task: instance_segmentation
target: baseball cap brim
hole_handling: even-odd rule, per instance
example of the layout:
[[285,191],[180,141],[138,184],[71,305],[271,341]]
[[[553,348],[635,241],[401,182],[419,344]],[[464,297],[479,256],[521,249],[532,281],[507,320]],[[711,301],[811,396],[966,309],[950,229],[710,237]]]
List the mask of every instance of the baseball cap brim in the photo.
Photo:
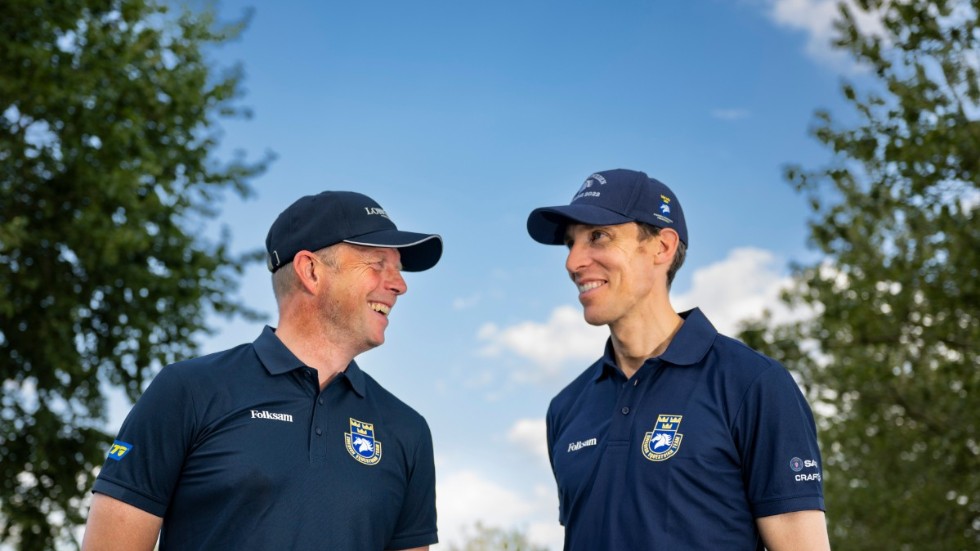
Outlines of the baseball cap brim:
[[441,236],[434,234],[425,234],[395,230],[383,230],[345,239],[343,242],[355,245],[374,247],[394,248],[399,249],[401,259],[402,269],[409,272],[417,272],[426,270],[435,266],[441,257],[443,246]]
[[527,229],[530,236],[539,243],[553,245],[561,245],[565,243],[565,232],[568,225],[574,223],[598,226],[625,224],[634,220],[614,211],[593,205],[583,204],[568,205],[538,208],[532,211],[527,220]]

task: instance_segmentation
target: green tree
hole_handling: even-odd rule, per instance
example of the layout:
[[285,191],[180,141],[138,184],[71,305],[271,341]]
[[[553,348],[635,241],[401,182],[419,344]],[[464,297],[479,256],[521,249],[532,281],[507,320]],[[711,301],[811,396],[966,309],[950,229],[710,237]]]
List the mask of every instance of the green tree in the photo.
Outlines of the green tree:
[[473,533],[468,533],[465,541],[462,546],[450,545],[448,551],[547,551],[545,547],[536,546],[529,542],[524,534],[517,530],[509,531],[494,527],[489,527],[478,521],[473,528]]
[[[980,199],[980,34],[980,1],[913,0],[894,2],[864,0],[840,12],[839,43],[867,70],[861,87],[845,82],[843,92],[855,113],[845,125],[818,111],[813,135],[833,151],[835,160],[822,169],[787,168],[787,178],[808,196],[813,212],[809,226],[812,242],[825,257],[820,263],[795,268],[795,287],[785,297],[793,305],[811,307],[816,314],[805,322],[768,328],[764,322],[748,327],[741,337],[798,370],[820,420],[825,487],[832,543],[839,549],[977,549],[980,544],[980,306],[980,225],[976,217]],[[859,11],[877,15],[882,27],[858,27]]]
[[219,26],[208,13],[173,13],[153,0],[4,0],[0,20],[0,379],[0,542],[31,550],[76,544],[71,529],[84,521],[83,501],[112,438],[102,432],[106,419],[105,389],[120,386],[134,401],[158,367],[195,353],[194,336],[207,331],[208,313],[255,315],[232,297],[238,275],[255,254],[235,256],[222,244],[205,239],[207,222],[216,216],[215,203],[229,191],[244,197],[251,191],[248,182],[266,163],[248,163],[240,157],[221,163],[215,157],[218,120],[248,114],[238,104],[240,72],[233,69],[218,75],[205,57],[206,50],[234,36],[243,24]]

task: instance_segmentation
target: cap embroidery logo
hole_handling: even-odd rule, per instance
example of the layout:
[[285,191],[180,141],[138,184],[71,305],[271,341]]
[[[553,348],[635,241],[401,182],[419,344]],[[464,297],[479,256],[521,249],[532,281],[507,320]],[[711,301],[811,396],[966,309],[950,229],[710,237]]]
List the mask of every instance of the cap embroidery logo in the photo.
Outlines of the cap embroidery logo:
[[350,426],[350,432],[345,434],[346,447],[351,456],[360,463],[367,465],[375,465],[381,460],[382,450],[381,442],[375,440],[374,426],[373,423],[368,423],[351,418],[349,418]]
[[665,195],[661,195],[661,203],[659,207],[660,213],[654,213],[654,216],[660,220],[668,224],[673,224],[673,220],[665,215],[669,215],[671,211],[669,204],[671,201],[671,199]]
[[654,430],[646,433],[641,448],[642,453],[646,459],[657,462],[666,460],[676,454],[682,442],[683,435],[677,433],[682,419],[681,415],[658,415]]
[[373,207],[364,207],[367,214],[370,215],[379,215],[386,218],[390,219],[388,215],[384,209]]
[[599,197],[601,192],[595,191],[586,192],[586,190],[592,187],[596,182],[600,185],[605,185],[607,182],[605,178],[600,174],[596,173],[589,176],[576,193],[572,200],[573,201],[583,197]]

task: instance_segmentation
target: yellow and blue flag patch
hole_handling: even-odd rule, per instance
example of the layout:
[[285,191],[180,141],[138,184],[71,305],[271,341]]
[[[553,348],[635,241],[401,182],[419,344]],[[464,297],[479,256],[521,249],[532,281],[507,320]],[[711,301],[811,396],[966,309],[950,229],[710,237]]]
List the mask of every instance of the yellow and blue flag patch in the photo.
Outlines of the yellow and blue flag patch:
[[115,440],[109,450],[108,454],[108,458],[118,461],[127,455],[133,448],[132,444],[117,440]]

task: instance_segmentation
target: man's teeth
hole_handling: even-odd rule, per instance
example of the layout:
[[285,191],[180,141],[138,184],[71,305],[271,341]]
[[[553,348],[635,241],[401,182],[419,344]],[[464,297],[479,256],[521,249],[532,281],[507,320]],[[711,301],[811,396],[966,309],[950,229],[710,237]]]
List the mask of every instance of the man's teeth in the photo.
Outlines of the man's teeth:
[[370,303],[370,307],[375,311],[380,313],[386,316],[389,315],[390,311],[391,310],[389,306],[379,303]]
[[584,284],[578,285],[579,292],[585,292],[598,287],[604,285],[605,282],[595,281],[593,282],[589,282]]

